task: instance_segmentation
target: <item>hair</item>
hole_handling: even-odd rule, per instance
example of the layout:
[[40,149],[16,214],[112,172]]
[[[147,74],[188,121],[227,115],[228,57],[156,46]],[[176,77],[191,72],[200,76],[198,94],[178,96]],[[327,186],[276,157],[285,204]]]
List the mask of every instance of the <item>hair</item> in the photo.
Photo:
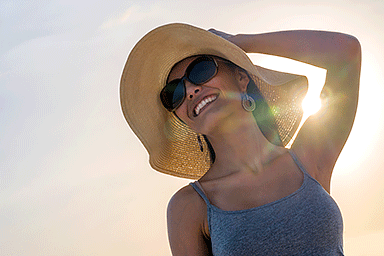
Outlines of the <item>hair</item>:
[[272,143],[279,146],[283,146],[283,143],[281,139],[279,134],[278,129],[275,118],[272,112],[272,110],[269,106],[267,102],[264,98],[255,82],[262,83],[265,82],[256,77],[251,78],[247,88],[248,95],[254,99],[256,104],[256,108],[252,113],[261,131],[266,138]]
[[283,143],[278,132],[278,128],[272,111],[268,104],[262,95],[257,85],[264,83],[258,76],[250,75],[248,71],[225,59],[219,57],[215,57],[222,60],[233,72],[236,68],[246,73],[250,80],[247,86],[247,94],[254,99],[256,106],[255,110],[252,112],[255,119],[261,131],[266,138],[272,143],[279,146],[283,146]]

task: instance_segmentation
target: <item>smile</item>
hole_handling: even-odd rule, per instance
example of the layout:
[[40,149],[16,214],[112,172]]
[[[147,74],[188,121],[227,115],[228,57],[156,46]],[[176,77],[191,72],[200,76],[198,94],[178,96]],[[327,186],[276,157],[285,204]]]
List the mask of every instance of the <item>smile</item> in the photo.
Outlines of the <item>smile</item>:
[[194,109],[194,115],[197,116],[198,116],[205,107],[217,99],[217,95],[211,95],[204,98],[203,99],[203,100],[198,103]]

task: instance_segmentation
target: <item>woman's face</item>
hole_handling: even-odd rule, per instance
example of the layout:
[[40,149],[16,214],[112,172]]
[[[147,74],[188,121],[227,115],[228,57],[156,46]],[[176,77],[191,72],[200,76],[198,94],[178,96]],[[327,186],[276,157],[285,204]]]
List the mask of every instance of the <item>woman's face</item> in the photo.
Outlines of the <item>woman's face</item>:
[[[249,81],[248,75],[240,69],[231,67],[227,64],[218,58],[215,58],[218,65],[218,70],[216,75],[206,83],[200,85],[196,85],[184,79],[186,90],[186,96],[183,102],[175,111],[177,116],[196,132],[208,135],[213,129],[220,128],[230,116],[237,112],[244,113],[241,103],[241,93],[245,92]],[[188,66],[196,57],[190,57],[180,62],[174,66],[169,75],[168,81],[183,77]]]

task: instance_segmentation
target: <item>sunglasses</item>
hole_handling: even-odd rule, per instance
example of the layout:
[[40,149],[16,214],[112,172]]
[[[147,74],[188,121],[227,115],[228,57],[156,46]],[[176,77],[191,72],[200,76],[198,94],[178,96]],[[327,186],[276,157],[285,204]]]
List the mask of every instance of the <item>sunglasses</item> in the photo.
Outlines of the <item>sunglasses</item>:
[[196,85],[201,85],[208,82],[210,80],[217,74],[218,68],[217,63],[213,57],[207,56],[201,56],[192,61],[187,68],[185,73],[183,77],[171,81],[165,85],[160,94],[161,101],[164,106],[167,110],[171,112],[177,109],[183,102],[186,96],[185,80]]

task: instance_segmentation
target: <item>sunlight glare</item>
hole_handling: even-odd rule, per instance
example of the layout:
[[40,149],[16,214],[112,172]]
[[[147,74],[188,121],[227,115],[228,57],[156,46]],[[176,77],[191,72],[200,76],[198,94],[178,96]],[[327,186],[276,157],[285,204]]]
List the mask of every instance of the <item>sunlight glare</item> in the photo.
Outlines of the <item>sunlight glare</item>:
[[298,129],[290,142],[286,147],[290,148],[301,127],[309,116],[314,114],[321,109],[321,105],[320,94],[325,83],[326,75],[326,70],[312,65],[290,59],[281,57],[263,54],[255,53],[247,53],[248,57],[251,59],[254,64],[270,69],[278,71],[306,76],[308,80],[308,91],[302,103],[304,114]]
[[321,107],[321,103],[320,98],[316,97],[310,97],[306,96],[303,100],[302,105],[304,112],[304,116],[308,116],[307,117],[314,114],[319,111]]
[[304,115],[306,117],[316,113],[321,107],[320,94],[325,82],[326,70],[312,65],[290,59],[281,57],[263,54],[249,53],[248,55],[254,64],[267,68],[283,72],[307,76],[308,80],[309,86],[307,94],[302,104],[303,105]]

